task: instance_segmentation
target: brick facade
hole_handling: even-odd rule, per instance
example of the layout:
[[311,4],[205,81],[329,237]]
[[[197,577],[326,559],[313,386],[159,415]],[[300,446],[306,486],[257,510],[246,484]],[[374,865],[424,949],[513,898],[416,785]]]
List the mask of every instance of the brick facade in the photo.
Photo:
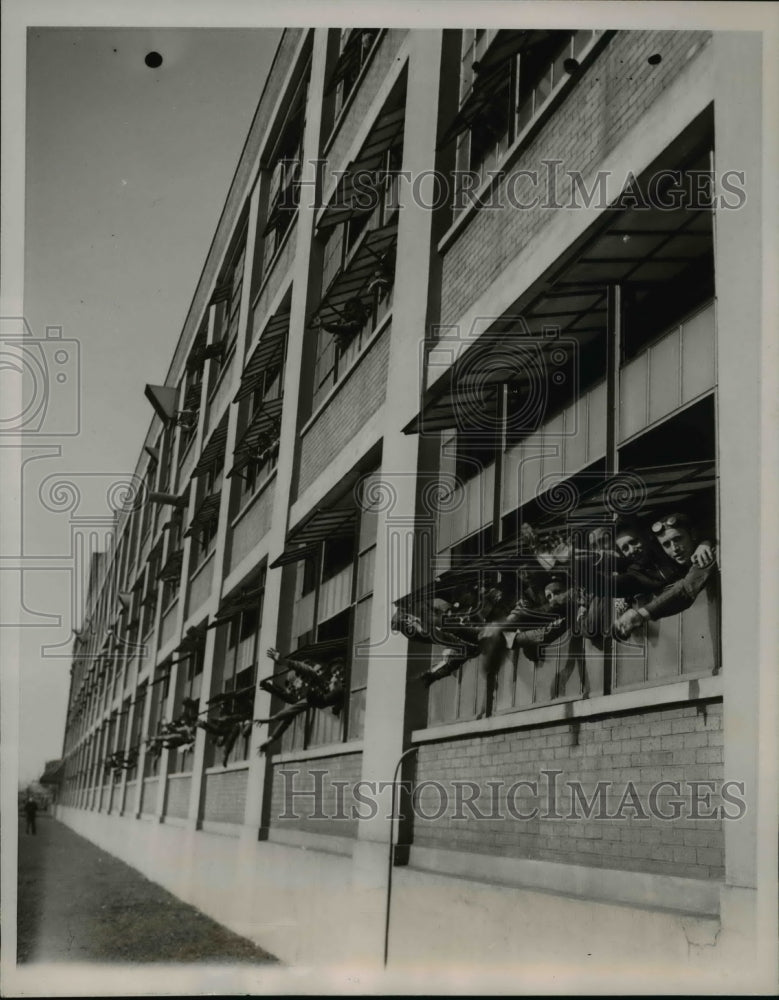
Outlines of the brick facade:
[[[520,171],[536,170],[543,179],[542,161],[560,161],[560,204],[567,203],[567,190],[562,178],[566,171],[579,171],[586,176],[623,138],[711,35],[707,32],[630,31],[617,33],[584,73],[562,103],[509,168],[494,190],[494,201],[501,206],[500,210],[477,210],[454,243],[446,250],[442,268],[441,323],[454,323],[528,242],[553,219],[558,209],[547,207],[521,208],[520,203],[530,204],[537,195],[543,200],[543,189],[535,188],[529,179],[517,183],[511,178]],[[654,53],[662,54],[661,64],[649,66],[646,59]],[[506,194],[507,185],[511,185],[511,201]]]
[[[271,801],[268,823],[271,829],[291,829],[341,837],[356,837],[357,821],[350,816],[354,799],[351,793],[353,785],[361,779],[362,753],[352,753],[343,755],[274,765]],[[310,794],[290,798],[290,792],[313,792],[319,787],[323,793],[314,799]],[[280,819],[286,813],[297,813],[297,818]],[[340,791],[337,782],[345,782],[346,786]],[[325,772],[319,779],[313,772]],[[281,771],[288,772],[285,778]],[[316,818],[319,813],[324,818]]]
[[203,820],[210,821],[241,823],[244,818],[248,778],[248,765],[246,769],[207,773],[204,778],[204,795]]
[[[327,150],[328,170],[342,169],[357,134],[364,123],[373,102],[397,55],[399,49],[408,33],[407,29],[388,29],[374,53],[369,66],[359,87],[352,97],[352,101],[340,121],[336,122],[336,127],[333,133],[332,143]],[[326,175],[323,195],[327,195],[332,179]],[[328,142],[330,137],[325,136],[324,141]]]
[[171,775],[168,781],[166,815],[179,818],[186,818],[188,814],[191,783],[191,775]]
[[[722,702],[701,703],[670,708],[662,707],[528,729],[422,745],[417,754],[416,783],[435,781],[442,783],[450,806],[440,820],[418,818],[419,810],[432,817],[441,809],[442,795],[430,784],[420,790],[412,843],[418,846],[699,878],[722,878],[724,865],[722,821],[690,817],[687,805],[678,820],[664,820],[654,813],[672,814],[670,788],[658,794],[656,811],[646,806],[651,786],[663,780],[681,782],[684,799],[686,782],[723,780]],[[563,783],[579,781],[589,802],[599,781],[614,783],[606,793],[606,812],[615,815],[629,782],[633,783],[649,818],[641,820],[627,804],[621,811],[622,820],[587,818],[583,809],[576,808],[577,819],[546,819],[549,781],[556,780],[555,809],[564,817],[571,813],[571,796]],[[464,805],[459,812],[467,818],[458,820],[453,780],[478,782],[482,789],[474,801],[480,813],[504,813],[505,819],[476,819]],[[518,790],[515,812],[527,816],[537,806],[539,815],[528,820],[512,817],[506,806],[506,788],[519,780],[538,782],[538,797],[529,787]],[[497,808],[491,808],[488,781],[502,782]],[[709,805],[699,807],[703,816],[720,802],[714,794]],[[542,777],[543,770],[563,772],[555,779]]]
[[301,458],[298,487],[298,496],[318,477],[353,438],[367,421],[383,404],[386,393],[386,379],[391,329],[387,327],[358,360],[352,370],[347,374],[302,436],[301,443]]

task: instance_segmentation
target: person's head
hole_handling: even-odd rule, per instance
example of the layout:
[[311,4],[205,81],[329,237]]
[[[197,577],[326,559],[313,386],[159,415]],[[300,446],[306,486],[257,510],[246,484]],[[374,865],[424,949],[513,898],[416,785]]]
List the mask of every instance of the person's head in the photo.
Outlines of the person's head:
[[561,602],[567,590],[565,578],[558,575],[553,575],[547,582],[544,588],[544,595],[548,603],[552,604]]
[[641,559],[645,555],[646,549],[643,534],[639,527],[631,522],[624,521],[616,523],[615,530],[615,542],[618,552],[627,559],[634,562]]
[[689,563],[695,547],[694,533],[688,517],[681,513],[671,513],[660,518],[652,524],[652,531],[664,552],[675,562],[681,565]]

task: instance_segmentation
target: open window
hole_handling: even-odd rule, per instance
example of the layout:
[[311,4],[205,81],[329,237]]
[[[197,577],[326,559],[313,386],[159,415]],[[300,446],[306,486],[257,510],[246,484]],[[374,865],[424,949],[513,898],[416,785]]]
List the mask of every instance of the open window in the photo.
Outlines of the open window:
[[[330,710],[309,709],[305,716],[299,717],[283,737],[282,748],[287,750],[361,739],[363,735],[365,700],[376,538],[376,511],[369,504],[358,501],[352,492],[329,506],[318,509],[303,523],[290,533],[285,551],[273,565],[296,565],[296,583],[291,625],[290,655],[299,660],[308,660],[325,664],[337,657],[346,660],[345,698],[344,709],[337,716]],[[370,495],[365,485],[371,477],[365,476],[359,496]]]
[[313,406],[314,410],[351,366],[373,332],[391,310],[395,268],[395,250],[397,238],[398,182],[403,152],[403,135],[405,115],[405,87],[401,82],[386,102],[359,153],[343,172],[324,209],[318,224],[317,235],[323,242],[322,298],[310,321],[317,337]]
[[501,164],[507,152],[533,124],[539,122],[544,113],[572,82],[593,53],[597,41],[605,33],[591,30],[467,29],[462,34],[462,48],[460,82],[460,108],[440,139],[439,148],[447,147],[456,140],[456,168],[462,180],[462,188],[457,192],[455,210],[464,209],[470,201],[464,191],[476,191]]
[[353,91],[363,68],[368,62],[380,35],[382,29],[374,28],[345,28],[340,30],[339,50],[337,58],[326,81],[325,96],[332,96],[334,103],[334,118],[338,117]]
[[228,477],[239,481],[238,504],[240,508],[267,479],[276,466],[278,461],[286,350],[289,327],[289,312],[283,311],[274,316],[266,325],[249,357],[235,400],[240,403],[239,420],[240,431]]
[[[154,674],[154,680],[150,682],[147,696],[151,699],[148,726],[145,737],[153,737],[158,734],[165,719],[166,707],[168,699],[171,663],[165,663],[157,668]],[[160,751],[152,747],[147,747],[144,759],[144,777],[154,777],[160,774]]]
[[[713,142],[710,112],[705,112],[637,181],[644,192],[649,178],[667,170],[668,187],[638,209],[635,190],[623,199],[463,355],[429,391],[421,414],[405,430],[442,433],[441,473],[451,492],[438,517],[436,561],[430,575],[468,571],[478,587],[484,575],[513,594],[543,590],[557,573],[571,587],[579,554],[596,544],[599,531],[614,531],[615,523],[631,522],[643,539],[643,553],[656,576],[620,598],[629,608],[654,607],[653,599],[687,576],[661,552],[663,515],[677,514],[697,543],[716,542],[716,347],[711,192],[703,182]],[[712,674],[719,671],[719,599],[714,571],[699,591],[691,587],[673,614],[650,619],[623,641],[610,630],[572,628],[541,651],[515,645],[498,670],[489,710],[496,712]],[[429,716],[431,725],[475,717],[481,704],[484,656],[480,653],[430,689]],[[603,621],[618,620],[619,592],[588,584],[608,604]],[[537,552],[522,553],[528,526],[535,532]],[[609,535],[610,552],[619,553],[614,536]],[[658,198],[677,203],[661,208]]]
[[225,451],[228,421],[227,414],[213,431],[193,472],[193,477],[198,483],[198,501],[188,528],[184,537],[192,536],[194,540],[194,570],[202,565],[214,549],[216,539],[224,473]]
[[311,62],[307,62],[294,84],[289,100],[285,104],[285,114],[272,150],[264,164],[268,172],[268,192],[264,223],[261,233],[263,248],[262,272],[267,272],[292,226],[299,204],[300,186],[303,164],[303,148],[305,125],[305,114]]
[[211,626],[220,629],[217,641],[219,652],[215,659],[212,689],[214,693],[209,703],[208,722],[214,727],[209,739],[208,761],[214,765],[222,749],[232,745],[227,758],[228,763],[246,760],[249,754],[254,704],[264,592],[264,571],[259,577],[249,582],[224,601]]

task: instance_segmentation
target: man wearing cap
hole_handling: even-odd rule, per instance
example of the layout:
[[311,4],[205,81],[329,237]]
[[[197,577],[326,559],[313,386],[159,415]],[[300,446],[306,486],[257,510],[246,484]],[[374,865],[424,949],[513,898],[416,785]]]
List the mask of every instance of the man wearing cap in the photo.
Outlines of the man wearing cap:
[[615,623],[615,631],[619,638],[626,638],[634,631],[650,620],[657,620],[680,613],[691,606],[711,577],[716,568],[716,549],[708,539],[697,543],[696,532],[686,514],[674,512],[659,519],[652,524],[652,532],[672,567],[670,581],[640,607],[628,609]]

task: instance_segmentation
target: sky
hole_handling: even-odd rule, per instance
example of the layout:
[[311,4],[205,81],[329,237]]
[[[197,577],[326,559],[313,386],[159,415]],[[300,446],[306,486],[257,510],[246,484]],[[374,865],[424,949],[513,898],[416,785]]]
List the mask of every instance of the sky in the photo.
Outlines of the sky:
[[[71,537],[74,526],[95,530],[102,546],[109,488],[133,471],[152,413],[143,391],[146,382],[163,382],[280,35],[277,29],[198,29],[29,28],[27,67],[24,314],[35,339],[46,340],[48,327],[60,328],[69,376],[58,395],[54,395],[22,469],[22,543],[26,569],[18,575],[22,601],[19,778],[23,783],[39,777],[45,761],[61,755],[73,625],[80,624],[78,562]],[[160,68],[148,68],[144,57],[153,50],[164,58]],[[56,344],[41,347],[51,366]]]

